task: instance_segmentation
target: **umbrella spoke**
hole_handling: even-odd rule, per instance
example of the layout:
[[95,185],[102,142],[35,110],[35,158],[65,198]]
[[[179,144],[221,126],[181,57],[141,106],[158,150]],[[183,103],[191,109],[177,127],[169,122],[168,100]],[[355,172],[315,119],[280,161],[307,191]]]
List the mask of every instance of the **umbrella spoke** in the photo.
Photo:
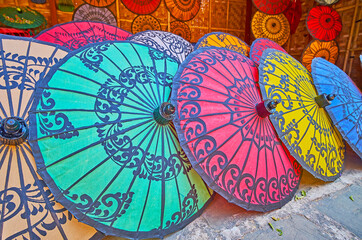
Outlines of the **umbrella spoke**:
[[[8,164],[7,169],[3,191],[4,192],[2,201],[6,201],[5,200],[7,196],[7,192],[9,188],[9,182],[11,166],[13,158],[13,152],[11,149],[11,147],[7,146],[3,156],[1,160],[1,164],[0,164],[1,166],[6,158],[8,160]],[[2,204],[2,207],[0,217],[0,233],[4,232],[3,231],[3,227],[5,215],[5,208],[6,204]],[[9,151],[9,155],[5,154]]]
[[4,47],[3,45],[3,41],[0,41],[0,49],[2,49],[2,51],[0,51],[0,54],[2,62],[3,71],[5,83],[7,95],[8,104],[10,113],[10,116],[14,116],[14,111],[13,107],[11,90],[10,85],[8,71],[6,66],[7,66],[5,59],[5,51],[3,51]]

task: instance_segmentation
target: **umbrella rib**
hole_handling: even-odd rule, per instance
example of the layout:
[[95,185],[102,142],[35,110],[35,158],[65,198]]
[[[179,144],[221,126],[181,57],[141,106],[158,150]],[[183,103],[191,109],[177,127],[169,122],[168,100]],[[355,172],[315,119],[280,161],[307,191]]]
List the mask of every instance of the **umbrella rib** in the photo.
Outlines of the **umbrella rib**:
[[[160,101],[161,101],[160,89],[158,88],[160,87],[159,84],[158,77],[159,76],[155,75],[156,86],[158,95],[158,103],[156,104],[161,105]],[[152,57],[152,60],[153,66],[156,66],[155,61]],[[165,70],[166,68],[166,60],[165,62]],[[164,85],[164,89],[165,91],[165,87]]]
[[[237,111],[221,112],[213,113],[201,115],[199,115],[195,117],[190,117],[186,119],[188,120],[192,120],[199,119],[201,117],[214,116],[223,115],[239,113],[248,113],[253,112],[249,110],[247,111]],[[172,121],[175,122],[180,122],[185,120],[183,119],[176,119],[176,118]],[[238,119],[240,119],[239,117]]]
[[[313,105],[317,105],[316,104],[314,101],[313,103],[299,107],[300,108],[297,108],[284,112],[280,115],[284,115],[301,109],[305,109],[305,108]],[[277,115],[272,114],[272,115],[269,116],[271,117],[276,118],[279,116]],[[275,116],[277,117],[274,117]]]
[[[354,111],[353,111],[347,115],[343,118],[335,122],[334,121],[334,125],[335,125],[339,123],[344,120],[348,119],[349,115],[350,116],[362,108],[362,104],[357,108],[359,109],[357,109]],[[361,118],[361,114],[357,120],[358,123],[358,119],[360,119]]]
[[28,64],[29,54],[31,46],[32,41],[29,41],[28,44],[27,48],[26,57],[24,64],[21,83],[21,86],[18,103],[18,108],[16,116],[20,116],[20,113],[21,105],[23,94],[25,88],[24,84],[25,86],[26,73],[28,68]]
[[[3,113],[4,117],[5,118],[9,117],[8,116],[1,102],[0,103],[0,108]],[[1,117],[0,115],[0,119],[3,119]]]
[[0,50],[1,48],[0,55],[1,59],[3,68],[5,84],[6,86],[7,95],[8,99],[8,103],[10,112],[10,116],[14,116],[14,112],[12,100],[11,91],[9,83],[9,77],[7,71],[7,65],[6,65],[4,53],[5,53],[3,45],[3,41],[0,41]]
[[[8,165],[5,181],[4,190],[3,189],[4,194],[3,199],[6,199],[7,195],[9,181],[11,165],[12,161],[12,157],[13,153],[11,150],[9,153],[9,158],[6,158],[9,160]],[[0,218],[0,233],[4,232],[3,231],[3,227],[5,210],[5,205],[7,204],[2,204],[2,208]],[[5,152],[1,161],[2,162],[1,165],[2,165],[4,161],[6,156],[7,156],[7,152],[9,151],[10,147],[7,146]],[[1,46],[1,42],[0,44]],[[1,52],[3,52],[2,50]]]
[[[264,137],[264,145],[263,143],[264,151],[265,164],[266,174],[266,178],[265,176],[266,184],[265,188],[266,195],[265,193],[265,198],[266,206],[268,203],[268,197],[269,199],[272,198],[268,195],[270,194],[269,183],[268,185],[269,179],[268,162],[267,155],[267,151],[269,148],[269,147],[266,142],[265,137],[267,132],[266,127],[266,121],[263,121],[263,119],[260,119],[260,130]],[[261,141],[261,138],[262,134],[260,134],[259,137],[259,141]],[[275,162],[275,158],[273,153],[273,159]],[[277,174],[277,180],[278,178],[278,172]],[[271,151],[273,150],[271,149],[270,149]],[[259,147],[261,147],[260,145]]]

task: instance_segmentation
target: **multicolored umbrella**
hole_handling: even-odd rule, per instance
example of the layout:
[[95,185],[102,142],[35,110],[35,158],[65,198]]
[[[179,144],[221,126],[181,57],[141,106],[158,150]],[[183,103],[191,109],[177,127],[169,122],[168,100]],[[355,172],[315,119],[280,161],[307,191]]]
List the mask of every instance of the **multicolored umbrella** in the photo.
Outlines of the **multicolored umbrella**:
[[347,74],[337,67],[337,66],[322,58],[315,58],[312,62],[312,74],[315,86],[319,94],[335,94],[335,99],[327,106],[325,108],[335,125],[344,138],[356,153],[362,158],[362,92],[354,83]]
[[0,35],[0,56],[1,60],[0,81],[0,209],[0,233],[1,239],[89,239],[94,235],[94,239],[101,239],[104,234],[97,234],[96,230],[79,222],[62,206],[56,202],[54,197],[36,172],[35,161],[27,138],[28,134],[29,120],[28,112],[34,99],[34,89],[48,72],[50,68],[66,55],[68,50],[56,45],[41,42],[31,38],[24,38]]
[[342,29],[342,25],[341,18],[337,11],[332,8],[328,6],[316,6],[311,9],[308,15],[306,20],[307,28],[311,35],[315,38],[319,40],[325,41],[329,41],[333,40],[338,36]]
[[129,41],[135,42],[142,43],[149,46],[154,48],[176,59],[181,63],[185,60],[186,56],[191,53],[194,49],[191,43],[179,36],[169,32],[149,30],[147,31],[140,32],[128,38]]
[[180,36],[186,40],[190,42],[191,40],[191,31],[189,27],[186,23],[178,21],[174,21],[170,23],[170,32],[174,33],[175,34]]
[[331,41],[325,42],[317,40],[312,40],[308,45],[303,52],[302,57],[302,64],[307,68],[309,72],[311,72],[311,68],[312,60],[317,57],[321,57],[334,64],[337,61],[339,50],[337,43],[335,41]]
[[114,3],[117,0],[85,0],[83,1],[93,6],[98,7],[106,7]]
[[262,12],[270,15],[279,14],[285,11],[288,7],[291,1],[292,0],[253,0],[254,5]]
[[44,41],[58,44],[71,50],[74,50],[91,43],[106,41],[111,40],[125,40],[133,34],[114,26],[99,22],[83,21],[78,22],[69,22],[61,24],[56,25],[43,31],[36,36],[35,37],[36,39]]
[[161,30],[161,26],[159,22],[156,18],[151,15],[139,15],[133,20],[131,28],[133,34],[137,34],[136,33],[148,30]]
[[340,0],[315,0],[316,2],[322,5],[331,5],[335,4]]
[[66,58],[39,87],[36,100],[33,106],[30,121],[33,126],[30,130],[39,173],[44,179],[58,200],[65,206],[80,220],[94,227],[108,235],[138,239],[143,238],[162,237],[180,229],[199,216],[212,198],[212,193],[191,166],[179,144],[174,126],[171,121],[174,109],[167,103],[170,99],[172,80],[179,66],[179,62],[157,50],[134,42],[115,42],[95,44],[72,52]]
[[81,4],[75,11],[73,15],[73,20],[78,21],[97,21],[105,23],[110,25],[117,26],[117,21],[115,16],[108,8],[104,8],[94,7],[88,4]]
[[174,122],[181,144],[196,171],[200,174],[209,186],[229,201],[238,205],[248,210],[267,211],[281,207],[292,199],[299,185],[302,169],[295,159],[291,157],[276,133],[268,117],[275,103],[262,101],[256,82],[258,78],[258,69],[254,62],[243,55],[226,49],[211,47],[199,49],[190,54],[180,67],[174,79],[171,103],[176,107],[176,115]]
[[276,106],[275,113],[269,116],[279,136],[291,153],[303,167],[315,176],[325,181],[330,181],[334,180],[340,176],[343,170],[345,146],[342,137],[328,115],[324,107],[332,101],[334,95],[318,95],[313,85],[312,76],[304,66],[288,54],[272,49],[266,49],[263,54],[259,67],[259,83],[263,99],[281,102]]
[[261,12],[257,11],[254,15],[252,19],[252,31],[255,38],[267,38],[276,42],[280,45],[284,45],[288,39],[290,34],[290,27],[289,23],[287,19],[283,14],[273,15],[268,15]]
[[226,48],[240,53],[246,56],[249,56],[250,47],[244,42],[238,38],[230,34],[222,32],[213,32],[203,36],[203,37],[199,39],[195,46],[195,50],[204,47],[213,46]]
[[130,11],[136,14],[140,14],[142,15],[146,14],[150,14],[154,12],[159,6],[161,2],[161,0],[121,0],[125,7]]
[[294,34],[299,24],[300,20],[302,16],[302,10],[301,1],[299,0],[291,0],[289,7],[288,7],[284,13],[283,13],[288,20],[290,25],[290,34]]
[[250,59],[254,61],[258,66],[261,58],[264,51],[265,50],[269,48],[275,49],[283,52],[287,53],[280,45],[269,39],[265,38],[259,38],[255,40],[254,40],[251,46],[250,51]]
[[201,4],[201,0],[165,0],[165,4],[171,15],[176,19],[182,21],[188,21],[194,18],[198,13],[200,9]]

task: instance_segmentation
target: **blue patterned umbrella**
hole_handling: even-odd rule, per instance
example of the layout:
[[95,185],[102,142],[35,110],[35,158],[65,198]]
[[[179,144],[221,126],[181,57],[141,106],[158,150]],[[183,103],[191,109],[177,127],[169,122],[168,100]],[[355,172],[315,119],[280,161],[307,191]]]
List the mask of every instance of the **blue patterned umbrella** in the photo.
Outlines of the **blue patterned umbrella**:
[[343,137],[357,154],[362,158],[362,94],[358,87],[354,83],[347,74],[337,67],[337,66],[322,58],[314,58],[312,62],[312,74],[315,86],[319,94],[334,94],[335,96],[334,100],[330,102],[331,104],[325,107],[326,110],[337,128]]
[[0,34],[0,59],[1,63],[0,74],[0,201],[0,239],[69,239],[71,235],[73,239],[88,239],[96,234],[96,230],[79,222],[62,206],[56,202],[54,197],[43,181],[36,173],[35,161],[27,139],[29,122],[28,113],[34,98],[34,90],[37,83],[43,79],[51,67],[67,54],[68,50],[59,46],[29,38],[12,37]]

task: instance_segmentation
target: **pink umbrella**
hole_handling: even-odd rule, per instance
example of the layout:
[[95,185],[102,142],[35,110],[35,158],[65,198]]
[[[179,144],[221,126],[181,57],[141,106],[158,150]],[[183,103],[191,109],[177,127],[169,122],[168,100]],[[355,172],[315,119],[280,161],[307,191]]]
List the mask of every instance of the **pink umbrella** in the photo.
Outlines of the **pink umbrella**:
[[255,40],[254,41],[251,46],[250,51],[250,57],[255,63],[259,65],[261,57],[265,49],[270,48],[272,48],[287,53],[279,44],[267,38],[259,38]]
[[45,30],[38,34],[35,38],[39,40],[58,44],[71,50],[74,50],[91,43],[106,41],[111,40],[125,40],[133,34],[128,32],[117,27],[100,22],[84,21],[74,21],[70,22],[56,25],[51,28]]

